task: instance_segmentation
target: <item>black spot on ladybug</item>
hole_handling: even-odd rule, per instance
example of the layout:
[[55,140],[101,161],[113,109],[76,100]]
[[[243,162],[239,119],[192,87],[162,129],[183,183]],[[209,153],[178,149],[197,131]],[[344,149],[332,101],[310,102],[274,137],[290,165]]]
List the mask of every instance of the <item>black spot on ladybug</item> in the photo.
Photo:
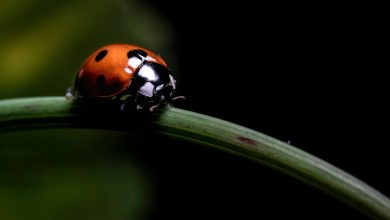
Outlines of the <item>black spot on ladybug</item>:
[[127,57],[129,58],[133,57],[137,57],[141,59],[147,57],[147,52],[144,51],[139,49],[135,49],[137,50],[132,50],[127,53]]
[[105,78],[104,74],[102,74],[98,76],[96,80],[96,83],[99,88],[104,88],[105,84]]
[[107,55],[108,51],[107,50],[103,50],[99,52],[95,58],[95,61],[98,62],[101,60]]

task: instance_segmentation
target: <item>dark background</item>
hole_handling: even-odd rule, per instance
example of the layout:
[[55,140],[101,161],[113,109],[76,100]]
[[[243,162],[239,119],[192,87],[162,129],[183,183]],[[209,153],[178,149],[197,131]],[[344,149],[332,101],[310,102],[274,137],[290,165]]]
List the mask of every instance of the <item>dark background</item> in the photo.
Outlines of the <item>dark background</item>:
[[[206,1],[188,2],[164,1],[151,1],[174,25],[180,70],[185,76],[181,82],[183,93],[188,96],[189,109],[232,121],[291,143],[340,167],[368,182],[388,195],[387,162],[386,124],[388,117],[386,104],[388,87],[381,73],[380,30],[377,25],[381,15],[374,15],[371,8],[360,5],[289,3],[252,3],[248,1],[214,4],[210,4]],[[287,178],[242,161],[219,155],[207,163],[207,174],[218,187],[208,191],[216,196],[206,202],[206,207],[219,207],[210,209],[216,217],[223,213],[227,216],[256,216],[263,214],[277,218],[286,215],[292,217],[312,219],[312,214],[304,214],[308,210],[327,218],[359,218],[354,212],[324,195]],[[197,191],[194,206],[204,198]],[[185,210],[195,210],[184,205],[180,206]],[[216,178],[214,173],[223,173],[221,178]],[[229,191],[227,199],[218,199],[224,196]],[[230,186],[221,187],[227,181]],[[283,206],[282,211],[277,209],[279,205]]]
[[[371,185],[389,196],[387,140],[388,108],[388,82],[385,78],[382,38],[381,13],[371,6],[354,4],[262,3],[247,1],[234,2],[186,1],[149,1],[141,3],[134,1],[119,1],[115,3],[86,4],[72,12],[74,1],[50,4],[52,8],[61,11],[68,9],[71,16],[80,16],[81,27],[66,35],[79,34],[79,39],[58,53],[62,56],[51,62],[61,64],[61,75],[53,72],[54,67],[38,69],[41,73],[31,87],[3,89],[2,98],[61,95],[73,78],[78,67],[88,54],[98,47],[107,43],[122,42],[139,44],[160,53],[166,60],[178,80],[178,94],[187,96],[186,102],[177,103],[178,107],[217,117],[251,128],[292,144],[337,166]],[[200,146],[178,142],[160,137],[138,136],[105,132],[60,129],[56,131],[34,131],[0,135],[0,147],[6,160],[0,168],[10,173],[3,179],[1,189],[16,205],[12,207],[42,218],[42,207],[33,209],[30,204],[40,200],[53,214],[66,213],[73,218],[78,217],[129,219],[141,216],[153,219],[214,218],[250,219],[255,218],[276,219],[286,217],[304,219],[332,219],[336,218],[367,219],[362,215],[333,198],[292,178],[240,158]],[[78,187],[65,186],[71,196],[63,206],[56,205],[64,202],[64,179]],[[63,84],[46,85],[51,89],[41,87],[52,77]],[[20,162],[19,175],[15,175],[13,165],[16,161]],[[63,177],[75,171],[84,178]],[[15,29],[27,26],[21,22],[16,25],[7,24]],[[14,211],[8,211],[6,217],[22,215]],[[124,16],[118,18],[115,14],[119,7]],[[90,21],[83,16],[83,12],[92,14]],[[38,161],[43,165],[25,168]],[[12,34],[19,37],[22,33],[8,30]],[[52,195],[46,198],[36,191]],[[30,193],[28,198],[19,195],[26,192]],[[124,210],[135,210],[135,214],[129,214]],[[42,20],[48,20],[41,10]],[[45,179],[57,179],[54,183]],[[58,148],[51,149],[54,142]],[[29,157],[30,163],[24,162]]]

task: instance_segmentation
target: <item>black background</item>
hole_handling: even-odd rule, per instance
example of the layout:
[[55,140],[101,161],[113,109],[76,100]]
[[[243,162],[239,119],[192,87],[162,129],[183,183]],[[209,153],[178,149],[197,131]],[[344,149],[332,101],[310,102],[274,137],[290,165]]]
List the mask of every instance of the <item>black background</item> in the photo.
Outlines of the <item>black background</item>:
[[[0,8],[0,40],[2,47],[0,55],[0,97],[4,99],[21,97],[62,96],[72,83],[83,61],[97,48],[109,43],[126,43],[139,45],[161,54],[167,62],[177,80],[178,95],[186,95],[187,101],[175,103],[177,107],[213,116],[245,126],[287,142],[319,157],[363,180],[390,197],[388,174],[389,161],[388,118],[388,63],[386,6],[363,3],[286,2],[226,1],[156,1],[121,0],[117,1],[72,0],[58,1],[35,0],[31,1],[5,1]],[[209,148],[145,134],[133,134],[82,129],[38,129],[40,130],[2,133],[0,137],[0,218],[37,219],[69,218],[74,219],[117,219],[118,212],[124,218],[147,213],[150,219],[223,219],[227,218],[242,219],[320,219],[367,219],[363,215],[324,193],[283,174],[241,158]],[[135,123],[128,122],[132,129]],[[127,126],[126,121],[119,126]]]
[[[387,121],[387,93],[388,88],[383,69],[381,13],[377,13],[370,6],[353,4],[264,3],[245,1],[220,3],[204,1],[150,1],[156,9],[162,12],[174,26],[179,66],[172,70],[181,74],[178,79],[179,94],[187,96],[187,101],[177,106],[231,121],[286,141],[331,163],[356,176],[389,196],[387,174],[388,160]],[[258,218],[274,219],[286,217],[304,219],[333,218],[366,219],[362,215],[333,198],[296,180],[245,160],[198,147],[171,142],[172,152],[162,151],[152,158],[160,173],[161,201],[151,215],[170,218],[230,218],[245,219]]]

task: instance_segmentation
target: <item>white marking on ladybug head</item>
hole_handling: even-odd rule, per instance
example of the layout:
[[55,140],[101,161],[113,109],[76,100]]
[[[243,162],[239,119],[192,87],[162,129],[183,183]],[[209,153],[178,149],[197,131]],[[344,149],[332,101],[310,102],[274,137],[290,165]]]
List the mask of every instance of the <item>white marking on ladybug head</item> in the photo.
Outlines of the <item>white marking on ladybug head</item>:
[[158,91],[162,89],[164,85],[165,84],[162,84],[156,87],[156,91]]
[[125,70],[125,72],[129,74],[132,74],[132,70],[128,67],[127,67],[123,69]]
[[152,57],[148,56],[145,58],[147,61],[155,61],[157,60]]
[[132,57],[128,59],[128,63],[127,64],[135,69],[139,67],[139,66],[142,62],[143,61],[136,57]]
[[153,81],[157,80],[158,77],[157,76],[154,70],[150,67],[146,65],[143,65],[140,69],[138,73],[138,75],[147,79],[149,80],[147,81]]
[[154,85],[152,83],[148,82],[146,83],[140,88],[139,92],[143,95],[147,96],[148,97],[152,97],[153,95]]

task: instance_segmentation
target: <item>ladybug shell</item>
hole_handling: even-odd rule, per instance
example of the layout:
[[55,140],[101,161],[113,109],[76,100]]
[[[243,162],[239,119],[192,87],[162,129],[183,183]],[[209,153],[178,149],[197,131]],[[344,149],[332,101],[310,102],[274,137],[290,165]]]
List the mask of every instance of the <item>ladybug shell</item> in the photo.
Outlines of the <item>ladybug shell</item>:
[[146,49],[137,46],[125,44],[112,44],[100,48],[89,56],[82,66],[76,77],[74,88],[77,97],[81,98],[85,97],[106,98],[112,97],[126,90],[131,83],[132,77],[137,70],[138,66],[145,60],[157,63],[167,67],[166,63],[161,57]]

